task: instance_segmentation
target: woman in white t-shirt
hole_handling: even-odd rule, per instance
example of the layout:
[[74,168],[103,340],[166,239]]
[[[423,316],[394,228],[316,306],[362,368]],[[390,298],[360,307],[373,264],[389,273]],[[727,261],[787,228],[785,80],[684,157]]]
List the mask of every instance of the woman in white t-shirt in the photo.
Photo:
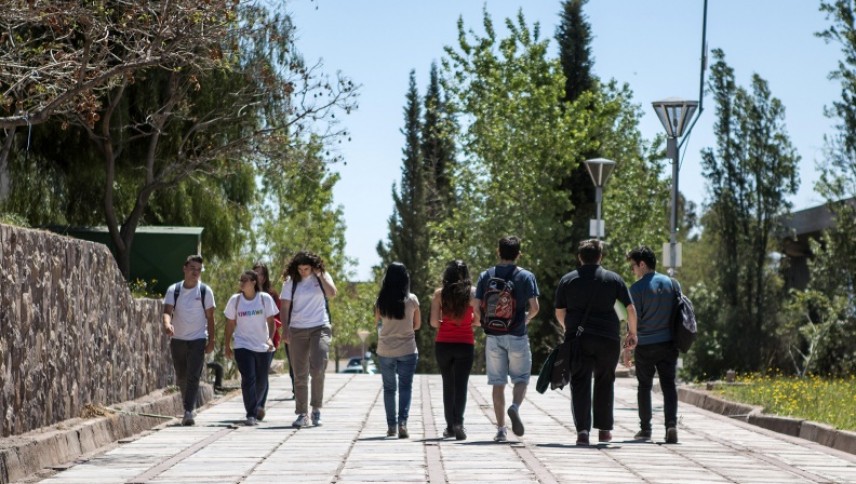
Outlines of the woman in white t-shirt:
[[[240,291],[231,297],[225,307],[224,313],[227,320],[225,331],[225,357],[234,358],[241,374],[241,384],[243,400],[246,412],[246,424],[250,426],[257,425],[258,414],[264,411],[261,405],[261,399],[268,384],[268,376],[270,364],[269,352],[275,351],[272,338],[275,331],[274,317],[278,312],[275,302],[271,296],[260,290],[257,274],[253,271],[245,271],[241,276],[239,282]],[[232,338],[234,334],[234,353],[232,349]]]
[[[388,427],[387,437],[396,437],[396,427],[398,438],[408,438],[407,422],[409,415],[412,391],[412,384],[418,358],[418,354],[415,333],[421,326],[421,319],[418,298],[410,292],[410,276],[405,266],[397,261],[387,267],[375,307],[375,318],[383,320],[377,346],[383,383],[385,409]],[[398,389],[398,414],[396,417],[396,385]]]
[[[291,362],[294,372],[295,401],[295,412],[298,416],[291,426],[298,428],[309,426],[309,406],[312,406],[311,419],[312,426],[321,426],[321,409],[323,405],[324,380],[332,334],[327,300],[336,296],[337,292],[334,282],[325,269],[322,259],[312,252],[300,251],[292,258],[284,273],[285,280],[280,295],[282,303],[283,341],[289,345]],[[310,384],[311,375],[311,400],[309,390]]]

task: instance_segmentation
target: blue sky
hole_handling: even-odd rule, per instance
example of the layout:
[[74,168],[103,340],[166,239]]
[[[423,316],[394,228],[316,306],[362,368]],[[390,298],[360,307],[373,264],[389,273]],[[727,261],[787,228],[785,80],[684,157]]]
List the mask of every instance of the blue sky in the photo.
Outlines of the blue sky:
[[[496,26],[522,9],[528,23],[540,22],[542,38],[550,38],[552,51],[557,52],[553,38],[562,2],[556,0],[430,0],[296,0],[287,4],[298,30],[297,46],[309,63],[321,59],[328,73],[340,72],[361,85],[358,110],[343,120],[353,139],[339,148],[347,163],[335,166],[342,176],[335,190],[335,201],[344,207],[348,255],[357,259],[356,278],[369,279],[371,266],[379,262],[374,246],[387,235],[387,220],[392,212],[391,186],[400,180],[404,99],[410,70],[415,68],[420,92],[424,93],[431,61],[441,61],[444,46],[457,43],[456,19],[462,17],[466,26],[480,32],[483,7],[490,13]],[[828,76],[840,57],[839,48],[812,35],[827,25],[816,0],[709,0],[707,49],[722,48],[741,85],[748,86],[753,72],[768,80],[773,94],[786,106],[786,125],[792,141],[802,158],[800,191],[792,200],[796,209],[817,205],[824,200],[813,191],[817,163],[822,161],[824,135],[832,132],[833,121],[823,116],[824,107],[835,101],[840,89]],[[642,136],[650,140],[663,130],[651,107],[651,102],[671,96],[698,99],[703,0],[591,0],[584,10],[592,27],[595,75],[628,83],[645,114],[640,126]],[[705,109],[685,147],[679,186],[685,196],[702,205],[707,190],[700,174],[700,149],[714,146],[713,126],[714,106],[709,98],[704,101]]]

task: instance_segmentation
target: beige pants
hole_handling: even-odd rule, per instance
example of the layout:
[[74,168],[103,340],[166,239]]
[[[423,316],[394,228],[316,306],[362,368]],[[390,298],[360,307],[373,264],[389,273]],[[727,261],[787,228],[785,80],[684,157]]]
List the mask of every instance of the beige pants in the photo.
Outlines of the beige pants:
[[[327,368],[329,347],[332,337],[332,330],[329,324],[308,328],[290,328],[290,338],[289,347],[294,377],[295,397],[296,403],[295,414],[308,414],[308,404],[314,409],[320,409],[323,405],[323,397],[325,373]],[[309,393],[310,375],[311,377],[311,400],[309,400]]]

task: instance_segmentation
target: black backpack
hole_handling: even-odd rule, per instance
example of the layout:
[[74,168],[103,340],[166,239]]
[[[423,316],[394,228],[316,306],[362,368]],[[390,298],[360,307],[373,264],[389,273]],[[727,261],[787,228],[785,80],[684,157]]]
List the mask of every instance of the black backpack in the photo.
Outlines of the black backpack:
[[488,280],[481,304],[482,328],[498,332],[508,332],[513,325],[516,313],[516,298],[514,292],[514,278],[521,270],[515,267],[508,279],[496,277],[496,266],[488,270]]
[[693,343],[697,338],[697,323],[692,303],[688,297],[684,295],[674,279],[671,279],[673,290],[675,294],[675,303],[673,308],[671,324],[672,328],[673,343],[680,352],[686,353],[691,347]]

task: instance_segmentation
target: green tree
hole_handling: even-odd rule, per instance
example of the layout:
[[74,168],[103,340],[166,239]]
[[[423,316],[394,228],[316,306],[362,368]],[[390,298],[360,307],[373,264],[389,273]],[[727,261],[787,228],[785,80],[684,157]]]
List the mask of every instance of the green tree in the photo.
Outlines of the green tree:
[[451,176],[456,161],[455,138],[456,126],[447,108],[436,63],[431,63],[429,82],[424,101],[424,119],[421,132],[421,154],[425,163],[426,199],[429,220],[435,221],[448,215],[451,206],[455,203],[454,192]]
[[[293,26],[289,18],[258,5],[246,4],[235,10],[213,11],[217,18],[196,17],[193,10],[180,10],[191,27],[202,28],[197,22],[216,21],[227,27],[205,31],[216,41],[212,46],[205,42],[153,66],[129,67],[85,110],[75,111],[65,120],[75,132],[68,136],[64,147],[83,148],[72,162],[64,162],[68,200],[79,193],[71,188],[86,185],[84,204],[72,206],[71,210],[82,208],[87,219],[97,214],[110,230],[120,270],[127,275],[133,234],[140,222],[161,223],[168,221],[212,223],[214,248],[226,252],[236,250],[249,227],[245,209],[252,200],[255,168],[296,159],[288,154],[316,129],[328,139],[343,134],[319,125],[332,119],[336,110],[350,111],[355,88],[346,78],[333,82],[319,72],[320,66],[307,67],[293,48]],[[194,202],[185,194],[192,194],[211,211],[223,209],[212,217],[185,209]],[[155,194],[165,193],[169,188],[173,199],[159,205],[151,203]],[[80,223],[80,219],[69,212],[68,223]],[[88,138],[88,147],[78,139]],[[67,154],[80,151],[61,149]],[[92,200],[102,200],[99,207]]]
[[[389,220],[388,243],[378,242],[377,250],[384,265],[396,261],[403,263],[409,270],[411,277],[411,292],[418,297],[423,311],[428,308],[430,292],[428,264],[429,250],[428,222],[431,212],[428,201],[429,186],[433,187],[438,167],[432,163],[446,161],[440,159],[442,147],[431,145],[433,159],[429,163],[423,155],[422,119],[420,98],[416,84],[415,71],[411,71],[404,112],[405,124],[402,133],[406,137],[403,152],[401,184],[399,188],[393,187],[394,212]],[[433,342],[429,331],[419,331],[417,335],[417,344],[421,354],[431,354]],[[417,369],[421,372],[431,371],[436,368],[432,359],[422,358]],[[433,126],[439,128],[439,122]],[[379,274],[385,267],[380,267]],[[428,316],[425,312],[423,319]]]
[[706,360],[705,355],[699,355],[699,371],[716,374],[730,367],[739,370],[756,370],[775,362],[777,346],[775,330],[780,324],[781,290],[782,282],[767,256],[776,248],[774,235],[780,227],[781,218],[791,207],[785,196],[795,194],[799,183],[797,168],[799,158],[788,137],[784,123],[785,109],[779,100],[772,96],[767,82],[755,73],[749,89],[738,87],[734,79],[734,71],[726,62],[724,52],[716,48],[709,83],[716,105],[715,131],[717,138],[717,148],[702,150],[702,164],[710,195],[708,213],[704,219],[705,237],[710,236],[715,248],[716,268],[713,287],[720,303],[701,319],[711,322],[723,351],[729,361]]
[[[536,367],[556,340],[553,325],[552,298],[560,276],[575,267],[575,248],[568,247],[569,224],[562,218],[572,207],[567,193],[555,179],[578,168],[583,153],[592,152],[620,161],[605,194],[605,218],[610,221],[609,239],[633,245],[660,239],[665,222],[663,207],[668,192],[659,178],[661,167],[638,133],[639,109],[631,103],[629,88],[610,84],[582,93],[574,102],[558,103],[564,97],[565,79],[560,61],[547,56],[548,41],[540,39],[540,26],[528,27],[522,14],[505,22],[509,36],[499,39],[489,14],[483,14],[484,36],[466,29],[460,19],[458,47],[446,47],[448,89],[462,127],[460,141],[462,162],[454,174],[459,202],[449,219],[437,231],[439,252],[432,265],[439,274],[443,262],[452,258],[464,258],[475,273],[495,263],[495,247],[499,237],[513,232],[524,240],[521,264],[535,273],[542,293],[542,311],[531,329]],[[610,248],[608,266],[625,266],[623,254]],[[640,223],[640,213],[645,215],[645,223]]]
[[815,189],[827,199],[827,206],[832,213],[835,224],[826,230],[820,241],[811,246],[812,257],[809,261],[810,280],[807,290],[794,294],[793,300],[789,305],[790,317],[783,331],[797,371],[839,376],[852,375],[856,368],[856,346],[850,336],[856,329],[856,311],[852,303],[856,289],[856,243],[852,235],[856,229],[856,207],[853,202],[856,192],[856,117],[854,110],[856,99],[856,8],[852,1],[837,0],[820,2],[820,10],[826,14],[829,27],[816,34],[828,43],[833,43],[841,49],[842,58],[829,77],[840,83],[840,97],[825,113],[836,122],[836,132],[825,137],[825,163],[818,165],[821,175]]

